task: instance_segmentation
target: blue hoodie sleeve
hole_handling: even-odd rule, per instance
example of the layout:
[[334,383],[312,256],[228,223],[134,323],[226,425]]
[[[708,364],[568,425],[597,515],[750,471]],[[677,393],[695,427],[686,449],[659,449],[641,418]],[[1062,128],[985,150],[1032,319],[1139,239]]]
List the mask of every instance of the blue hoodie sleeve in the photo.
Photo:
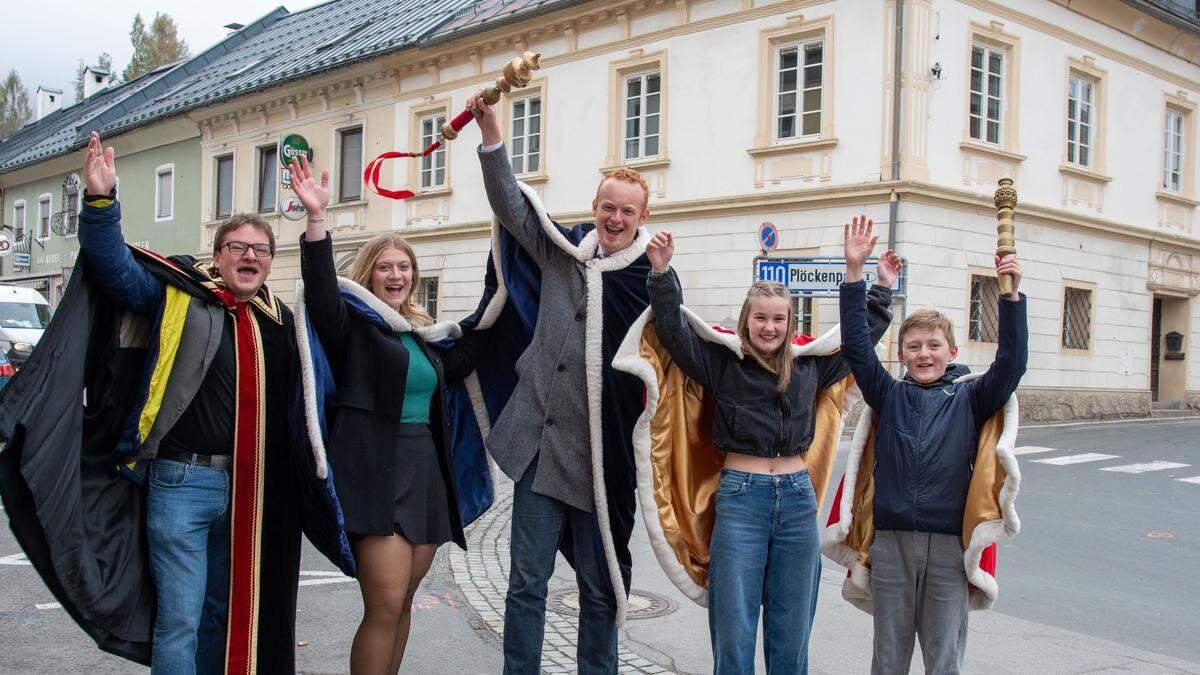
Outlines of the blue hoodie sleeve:
[[986,373],[976,380],[970,390],[976,424],[982,424],[1003,407],[1011,395],[1015,392],[1026,369],[1028,356],[1028,332],[1025,295],[1020,293],[1020,299],[1016,301],[1000,298],[998,302],[998,344],[995,358]]
[[[882,334],[882,329],[877,336],[869,329],[865,281],[857,281],[840,285],[839,309],[842,346],[842,355],[863,394],[865,402],[876,411],[880,411],[895,381],[879,361],[874,349],[874,344]],[[878,319],[872,327],[878,329]]]
[[80,224],[78,234],[80,248],[92,270],[93,278],[116,303],[123,308],[145,317],[154,317],[162,303],[165,292],[163,283],[138,263],[125,243],[120,226],[120,205],[116,200],[103,199],[84,202],[79,218]]

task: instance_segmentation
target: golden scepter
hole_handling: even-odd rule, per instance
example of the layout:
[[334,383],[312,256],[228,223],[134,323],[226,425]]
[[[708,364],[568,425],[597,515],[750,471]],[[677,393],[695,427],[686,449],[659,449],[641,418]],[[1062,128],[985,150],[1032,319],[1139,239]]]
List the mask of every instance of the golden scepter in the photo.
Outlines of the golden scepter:
[[[515,57],[504,66],[501,76],[496,78],[494,86],[490,86],[484,89],[481,96],[488,105],[493,105],[499,101],[502,93],[508,94],[514,89],[520,89],[528,86],[532,79],[532,71],[539,69],[540,53],[525,51],[521,57]],[[459,131],[467,125],[473,117],[471,111],[464,111],[452,120],[444,124],[441,128],[441,135],[444,140],[449,141],[456,139]]]
[[[471,110],[465,110],[441,127],[439,137],[427,147],[418,152],[391,151],[383,153],[373,159],[366,167],[363,174],[364,183],[376,194],[392,199],[401,200],[414,196],[413,190],[404,189],[394,190],[379,186],[382,164],[388,160],[402,158],[425,157],[441,148],[444,143],[456,139],[460,131],[475,118]],[[539,69],[540,53],[526,51],[521,57],[515,57],[504,66],[502,75],[495,80],[495,84],[484,89],[482,97],[490,106],[499,101],[501,94],[528,86],[532,79],[532,71]]]
[[[996,255],[1002,259],[1009,254],[1016,254],[1014,230],[1014,208],[1017,202],[1017,193],[1013,185],[1013,179],[1005,177],[999,180],[997,189],[994,195],[994,203],[997,209],[997,242]],[[1012,278],[1010,274],[1004,274],[999,277],[999,291],[1001,296],[1008,296],[1012,294],[1013,290]]]

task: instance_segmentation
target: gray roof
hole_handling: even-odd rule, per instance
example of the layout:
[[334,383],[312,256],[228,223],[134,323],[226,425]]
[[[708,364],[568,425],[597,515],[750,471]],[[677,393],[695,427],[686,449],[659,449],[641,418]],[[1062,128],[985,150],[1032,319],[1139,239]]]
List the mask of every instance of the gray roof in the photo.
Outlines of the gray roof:
[[583,3],[588,0],[476,0],[470,7],[458,12],[456,16],[445,24],[424,42],[435,44],[461,38],[474,33],[500,26],[513,21],[520,20]]
[[0,174],[82,147],[93,129],[107,137],[196,109],[403,49],[462,37],[483,28],[576,4],[584,0],[332,0],[291,14],[282,7],[230,35],[199,55],[96,94],[81,103],[58,111],[25,127],[0,144]]
[[412,46],[453,16],[459,10],[472,4],[473,0],[332,0],[311,8],[286,15],[230,53],[206,66],[131,114],[113,122],[111,129],[116,130],[254,92]]

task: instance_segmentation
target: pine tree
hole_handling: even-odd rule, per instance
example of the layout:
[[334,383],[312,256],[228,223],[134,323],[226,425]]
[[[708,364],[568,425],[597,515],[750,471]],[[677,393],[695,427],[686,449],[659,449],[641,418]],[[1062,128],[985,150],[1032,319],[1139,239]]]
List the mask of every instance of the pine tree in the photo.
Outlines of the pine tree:
[[123,81],[130,81],[162,65],[171,63],[189,57],[187,42],[179,38],[177,25],[169,15],[164,13],[156,13],[148,31],[139,13],[135,16],[130,33],[133,54],[129,64],[122,75]]
[[28,92],[14,68],[0,83],[0,140],[6,138],[23,125],[32,117]]

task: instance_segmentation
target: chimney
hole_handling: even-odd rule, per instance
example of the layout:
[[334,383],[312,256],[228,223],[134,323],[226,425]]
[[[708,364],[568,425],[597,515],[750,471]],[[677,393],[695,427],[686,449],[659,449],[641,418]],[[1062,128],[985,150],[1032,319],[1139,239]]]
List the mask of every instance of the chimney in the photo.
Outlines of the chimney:
[[111,79],[111,75],[108,70],[98,66],[90,66],[83,72],[83,90],[84,98],[88,98],[97,92],[107,87]]
[[61,90],[47,88],[39,86],[36,92],[36,119],[39,120],[62,107],[63,99],[63,94]]

